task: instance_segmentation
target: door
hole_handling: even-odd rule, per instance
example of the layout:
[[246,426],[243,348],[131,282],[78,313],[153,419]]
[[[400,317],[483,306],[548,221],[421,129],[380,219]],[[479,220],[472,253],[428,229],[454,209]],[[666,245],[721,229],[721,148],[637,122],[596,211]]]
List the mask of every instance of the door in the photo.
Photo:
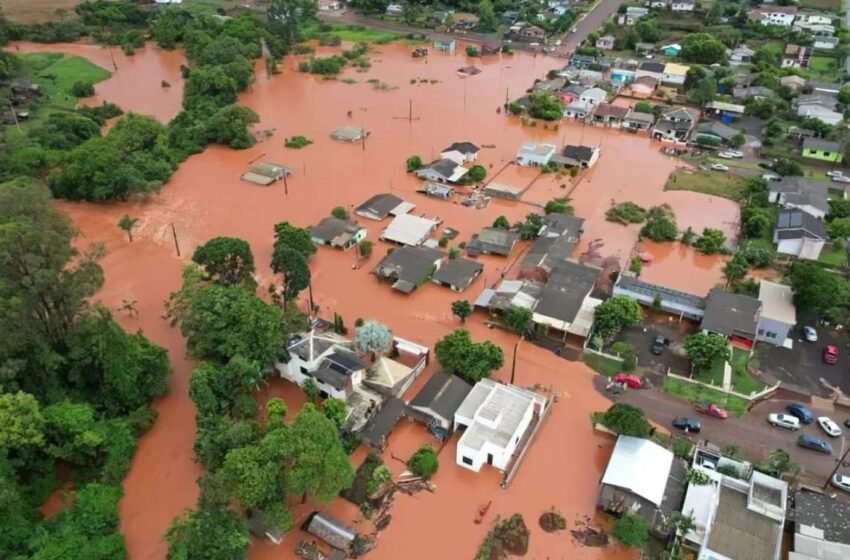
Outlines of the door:
[[489,453],[487,455],[487,463],[488,465],[492,465],[493,463],[493,455]]

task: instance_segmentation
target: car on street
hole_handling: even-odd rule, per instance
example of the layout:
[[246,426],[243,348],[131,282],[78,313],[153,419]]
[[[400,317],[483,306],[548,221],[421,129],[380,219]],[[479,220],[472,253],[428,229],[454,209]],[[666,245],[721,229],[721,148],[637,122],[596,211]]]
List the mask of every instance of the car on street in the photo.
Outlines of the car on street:
[[734,158],[743,158],[744,155],[743,152],[736,150],[727,150],[724,152]]
[[831,437],[839,437],[842,433],[841,429],[836,422],[835,422],[830,418],[826,416],[822,416],[817,418],[817,424],[825,433]]
[[812,412],[808,408],[801,404],[797,403],[793,403],[786,406],[786,412],[791,415],[797,417],[803,424],[807,424],[811,423],[814,419]]
[[690,433],[699,433],[701,429],[701,425],[698,420],[685,417],[677,417],[673,419],[672,424],[673,427]]
[[832,454],[832,447],[830,443],[818,437],[810,435],[800,435],[797,442],[798,446],[825,454]]
[[832,485],[837,488],[846,492],[850,492],[850,476],[839,474],[841,473],[836,473],[831,480]]
[[782,177],[779,175],[774,173],[766,172],[761,175],[761,178],[767,181],[781,181]]
[[617,373],[613,378],[613,382],[623,384],[630,388],[634,388],[638,389],[642,387],[642,380],[640,376],[633,374]]
[[781,427],[793,431],[799,430],[801,424],[799,418],[788,414],[776,413],[768,414],[768,423],[776,427]]
[[833,182],[840,183],[850,183],[850,177],[849,177],[841,175],[839,176],[835,176],[831,178],[832,183]]
[[840,170],[831,170],[833,171],[828,171],[825,173],[828,177],[832,178],[839,177],[843,177],[843,172]]
[[717,154],[717,157],[724,159],[731,159],[735,156],[730,155],[732,154],[728,152],[721,152]]
[[667,343],[666,339],[661,335],[656,335],[653,340],[652,344],[651,349],[652,354],[657,355],[661,355],[666,347]]
[[711,164],[710,169],[712,170],[725,172],[729,170],[729,167],[723,164],[719,163],[713,163],[715,164]]
[[804,326],[802,330],[805,340],[809,342],[817,342],[818,338],[817,332],[814,327],[808,326]]
[[823,363],[830,365],[835,365],[838,361],[838,350],[837,346],[829,345],[824,348],[823,355]]
[[706,400],[695,402],[694,407],[696,411],[707,415],[722,419],[726,419],[728,416],[728,412],[716,404]]

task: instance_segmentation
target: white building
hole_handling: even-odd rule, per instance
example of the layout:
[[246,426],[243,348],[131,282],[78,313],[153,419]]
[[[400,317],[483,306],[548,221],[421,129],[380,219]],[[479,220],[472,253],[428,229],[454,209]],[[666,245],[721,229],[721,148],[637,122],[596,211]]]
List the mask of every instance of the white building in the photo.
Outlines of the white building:
[[[787,496],[787,483],[756,471],[750,473],[746,465],[699,449],[695,455],[693,468],[708,477],[710,483],[701,485],[689,484],[682,509],[683,514],[693,516],[695,527],[685,535],[683,545],[697,553],[696,560],[779,560],[781,554]],[[719,473],[717,469],[722,467],[735,468],[745,480]]]
[[758,320],[757,333],[757,340],[769,343],[778,346],[784,346],[790,332],[796,323],[796,309],[793,302],[793,292],[790,286],[779,284],[762,279],[759,284],[759,300],[762,304],[762,310]]
[[289,362],[278,362],[275,366],[281,377],[301,386],[309,378],[313,380],[319,388],[322,396],[345,400],[355,388],[359,387],[363,380],[363,374],[366,368],[354,353],[353,343],[344,337],[331,332],[318,332],[314,330],[291,338],[288,348]]
[[527,142],[522,144],[516,155],[516,164],[523,166],[537,166],[542,167],[548,164],[550,160],[556,151],[556,146],[551,144]]
[[671,10],[675,12],[687,12],[694,11],[695,7],[695,2],[692,0],[673,0],[671,4]]
[[381,231],[380,239],[404,245],[416,246],[425,242],[438,225],[437,221],[432,219],[406,214],[402,214],[395,217],[388,227]]
[[464,400],[454,417],[454,429],[466,429],[457,444],[456,462],[460,466],[478,472],[485,463],[501,470],[507,469],[513,455],[531,425],[534,418],[541,416],[546,405],[546,399],[540,395],[519,387],[501,384],[488,379],[483,379],[476,384]]
[[442,159],[447,159],[453,161],[459,165],[463,165],[464,163],[476,161],[480,150],[478,146],[468,141],[456,142],[445,148],[440,155]]
[[608,95],[606,91],[597,87],[593,87],[586,90],[580,95],[579,100],[584,103],[589,107],[604,103]]
[[338,0],[319,0],[318,5],[318,9],[321,11],[338,11],[343,8],[343,4]]
[[751,18],[758,21],[763,25],[773,25],[787,27],[791,27],[797,16],[797,8],[793,6],[764,5],[751,12]]

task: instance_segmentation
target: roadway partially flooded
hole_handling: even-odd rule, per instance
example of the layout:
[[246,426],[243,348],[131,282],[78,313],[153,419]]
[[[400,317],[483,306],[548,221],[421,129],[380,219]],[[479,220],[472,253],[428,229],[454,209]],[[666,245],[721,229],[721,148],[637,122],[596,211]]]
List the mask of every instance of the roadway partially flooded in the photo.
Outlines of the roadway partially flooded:
[[[536,79],[562,64],[559,60],[525,54],[479,59],[433,52],[426,59],[412,59],[407,45],[374,46],[368,72],[347,71],[335,81],[296,72],[298,57],[287,57],[277,77],[258,72],[255,84],[239,100],[260,114],[259,143],[242,152],[215,146],[186,160],[158,195],[144,201],[105,205],[57,202],[81,230],[81,243],[105,242],[106,284],[98,297],[113,308],[135,300],[139,317],[116,316],[128,330],[138,329],[169,350],[174,369],[170,393],[156,402],[160,420],[142,440],[126,482],[120,513],[131,559],[160,559],[166,555],[162,535],[173,517],[196,502],[198,467],[193,461],[194,409],[186,388],[193,363],[186,358],[185,341],[162,317],[164,299],[180,285],[180,268],[195,246],[218,234],[246,239],[254,250],[261,288],[276,280],[268,268],[274,223],[286,220],[303,227],[316,222],[336,206],[353,208],[375,193],[391,192],[417,205],[413,213],[441,217],[443,225],[460,231],[456,244],[503,214],[513,223],[553,198],[570,194],[576,214],[587,219],[580,253],[592,239],[603,240],[602,256],[617,256],[626,266],[640,228],[605,222],[604,215],[612,201],[632,200],[644,206],[667,203],[674,209],[680,228],[720,227],[730,233],[738,209],[727,201],[686,192],[663,192],[664,181],[677,164],[646,137],[568,123],[531,127],[498,111],[507,97],[519,97]],[[613,442],[590,431],[589,414],[608,405],[591,387],[592,372],[581,363],[569,362],[527,342],[518,349],[517,384],[547,386],[561,396],[509,490],[501,490],[496,472],[473,473],[454,466],[454,440],[442,450],[436,492],[396,498],[392,520],[368,558],[395,558],[402,549],[408,559],[471,558],[495,516],[522,512],[531,531],[529,558],[612,559],[632,556],[618,547],[590,548],[574,543],[568,531],[548,535],[537,526],[538,515],[554,507],[563,513],[571,530],[575,521],[594,516],[595,489]],[[378,319],[400,336],[431,346],[457,324],[449,305],[460,295],[429,283],[405,297],[368,273],[389,247],[377,242],[372,259],[354,271],[355,254],[323,248],[311,260],[314,297],[324,317],[339,312],[350,327],[358,317]],[[117,66],[112,78],[98,85],[95,103],[104,100],[166,120],[179,111],[182,55],[148,46],[131,57],[92,45],[20,45],[20,51],[47,50],[83,55],[110,70]],[[415,194],[419,182],[405,172],[405,158],[417,153],[427,162],[448,144],[465,139],[484,146],[478,160],[498,182],[528,188],[520,202],[491,201],[485,209],[476,209]],[[602,156],[596,167],[578,180],[513,167],[510,163],[520,143],[528,140],[601,146]],[[645,246],[657,258],[643,268],[645,278],[698,293],[720,281],[719,259],[706,259],[679,245]],[[392,437],[384,460],[396,474],[404,467],[392,457],[406,458],[429,435],[417,426],[402,423]],[[294,169],[287,183],[260,188],[238,179],[254,160],[280,163]],[[508,259],[486,256],[484,273],[462,297],[472,300],[525,250],[525,244]],[[489,338],[503,347],[509,364],[495,375],[506,380],[515,336],[486,328],[480,316],[467,321],[474,338]],[[252,559],[293,558],[295,532],[279,547],[257,542],[250,553]],[[372,132],[365,143],[340,143],[329,136],[338,126],[362,126]],[[295,410],[304,400],[296,387],[276,379],[262,396],[282,395]],[[130,244],[115,224],[124,212],[141,219]],[[357,509],[339,499],[329,509],[350,521],[359,517]],[[284,138],[303,134],[315,143],[301,150],[285,149]],[[455,71],[472,63],[483,73],[463,80]],[[478,508],[493,500],[483,524],[472,523]],[[366,221],[370,238],[375,241],[384,223]],[[310,510],[298,506],[300,520]],[[182,256],[177,257],[173,230]]]

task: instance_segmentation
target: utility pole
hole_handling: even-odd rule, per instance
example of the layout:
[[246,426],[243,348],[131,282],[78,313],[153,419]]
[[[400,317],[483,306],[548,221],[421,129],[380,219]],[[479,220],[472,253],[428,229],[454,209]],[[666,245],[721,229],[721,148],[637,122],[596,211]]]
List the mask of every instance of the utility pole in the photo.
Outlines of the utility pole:
[[410,99],[409,102],[409,118],[408,116],[409,124],[413,125],[412,124],[412,99]]
[[366,130],[364,126],[361,130],[362,146],[362,150],[365,151],[366,147]]
[[312,280],[308,285],[309,294],[310,314],[309,313],[311,320],[312,321],[315,308],[314,299],[313,301],[312,284]]
[[288,170],[284,170],[283,175],[283,180],[285,193],[288,197],[288,187],[287,180]]
[[175,227],[173,222],[171,222],[171,227],[175,244],[176,252],[178,257],[181,256],[178,240]]
[[14,120],[15,125],[19,133],[22,133],[19,123],[16,112],[11,102],[12,101],[9,101],[9,105],[11,114]]
[[518,348],[521,343],[524,339],[524,333],[520,338],[515,344],[513,350],[512,365],[510,381],[511,385],[514,385],[516,362]]

